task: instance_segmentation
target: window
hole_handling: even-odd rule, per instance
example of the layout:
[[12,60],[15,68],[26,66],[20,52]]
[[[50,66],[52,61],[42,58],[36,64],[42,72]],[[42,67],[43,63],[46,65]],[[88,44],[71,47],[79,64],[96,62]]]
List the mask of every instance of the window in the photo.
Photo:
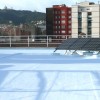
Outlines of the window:
[[60,19],[60,16],[57,17]]
[[61,13],[64,14],[65,14],[65,10],[62,10]]
[[79,8],[79,12],[83,11],[83,9],[81,8]]
[[64,31],[60,31],[63,33],[65,33],[65,30],[62,30]]
[[71,18],[71,16],[68,17]]
[[68,32],[71,33],[71,31]]
[[90,8],[86,8],[86,10],[90,10]]
[[58,31],[54,31],[55,35],[57,32]]
[[61,16],[61,18],[65,18],[65,16]]
[[57,24],[57,21],[55,21],[55,24]]
[[57,33],[57,31],[54,32]]
[[60,33],[60,31],[57,32]]
[[58,24],[60,24],[60,21],[58,21]]
[[78,28],[82,28],[82,23],[80,21],[78,24]]
[[65,20],[62,20],[61,23],[64,24],[65,24]]
[[58,14],[60,14],[60,11],[58,11]]
[[88,35],[91,35],[91,28],[89,28],[88,31]]
[[92,12],[88,12],[88,16],[91,16],[92,14]]
[[69,25],[68,28],[71,28],[71,25]]
[[55,16],[55,20],[56,19],[59,17]]
[[92,23],[91,24],[91,20],[88,20],[88,27],[91,27]]
[[92,12],[88,12],[88,22],[91,22],[92,18]]
[[82,17],[82,13],[80,11],[78,14],[78,18],[81,18]]
[[70,14],[71,12],[72,11],[67,12]]
[[57,29],[57,26],[54,27]]
[[71,23],[71,21],[68,21],[68,23]]
[[62,25],[61,28],[64,29],[65,29],[65,25]]
[[57,27],[60,29],[60,26]]
[[82,31],[82,29],[78,29],[78,33],[81,33]]

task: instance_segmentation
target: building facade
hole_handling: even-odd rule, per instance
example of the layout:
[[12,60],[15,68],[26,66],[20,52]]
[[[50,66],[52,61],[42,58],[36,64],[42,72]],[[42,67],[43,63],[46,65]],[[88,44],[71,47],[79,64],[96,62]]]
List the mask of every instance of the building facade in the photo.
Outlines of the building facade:
[[53,8],[47,8],[46,11],[46,31],[47,35],[71,35],[71,8],[66,6],[67,5],[62,4],[64,5],[54,5]]
[[46,8],[46,34],[49,35],[53,35],[53,8]]
[[81,36],[79,35],[84,35],[84,36],[86,35],[88,37],[95,37],[93,38],[98,37],[100,37],[100,4],[96,4],[92,2],[84,1],[86,2],[82,2],[78,4],[72,6],[72,35],[73,39],[75,36],[75,38]]

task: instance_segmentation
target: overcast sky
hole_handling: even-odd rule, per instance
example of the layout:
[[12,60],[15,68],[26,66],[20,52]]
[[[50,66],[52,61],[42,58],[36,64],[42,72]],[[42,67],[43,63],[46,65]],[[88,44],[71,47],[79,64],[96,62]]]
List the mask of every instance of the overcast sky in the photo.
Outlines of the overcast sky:
[[[3,9],[6,5],[8,8],[12,8],[18,10],[29,10],[34,11],[35,10],[41,12],[45,12],[46,10],[46,8],[51,7],[53,6],[51,5],[64,4],[65,4],[69,6],[76,4],[77,1],[78,3],[82,1],[86,1],[87,0],[0,0],[0,9]],[[96,3],[98,3],[98,0],[88,0],[88,1],[92,1]]]

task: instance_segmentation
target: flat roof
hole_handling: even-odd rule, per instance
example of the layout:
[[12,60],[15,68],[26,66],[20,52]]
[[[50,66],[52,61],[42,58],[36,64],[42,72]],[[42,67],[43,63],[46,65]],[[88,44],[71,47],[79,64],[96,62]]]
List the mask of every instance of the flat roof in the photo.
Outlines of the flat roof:
[[8,49],[4,48],[6,49],[0,49],[0,99],[3,100],[65,100],[65,98],[69,100],[80,100],[99,100],[100,98],[100,58],[95,56],[88,57],[64,55],[64,51],[57,51],[54,55],[54,52],[53,54],[54,48],[35,48],[27,49],[29,48],[17,49],[19,48]]

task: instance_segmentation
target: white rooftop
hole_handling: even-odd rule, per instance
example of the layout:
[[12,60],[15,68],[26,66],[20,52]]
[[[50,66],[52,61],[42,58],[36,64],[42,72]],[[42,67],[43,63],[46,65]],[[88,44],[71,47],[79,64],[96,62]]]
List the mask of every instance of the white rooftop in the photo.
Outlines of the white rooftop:
[[58,50],[56,54],[53,54],[54,49],[49,49],[51,48],[45,49],[38,48],[24,49],[18,49],[14,48],[16,49],[0,49],[0,100],[100,100],[100,57],[95,56],[97,55],[87,57],[77,56],[72,56],[64,55],[64,51],[59,51]]

